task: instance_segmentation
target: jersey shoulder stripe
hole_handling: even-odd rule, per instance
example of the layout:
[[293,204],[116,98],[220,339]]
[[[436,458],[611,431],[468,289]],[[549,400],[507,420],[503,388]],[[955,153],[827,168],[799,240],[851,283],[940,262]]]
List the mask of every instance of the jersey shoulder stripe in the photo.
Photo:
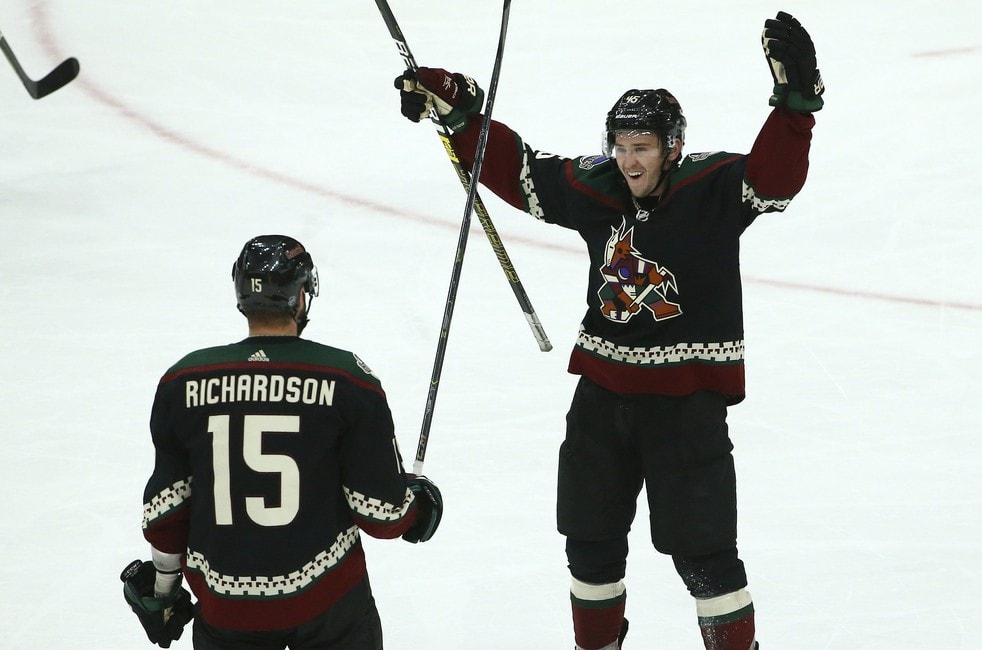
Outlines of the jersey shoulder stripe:
[[624,191],[624,185],[622,177],[616,163],[613,159],[600,155],[590,155],[575,158],[568,161],[567,172],[567,179],[570,185],[579,193],[586,196],[599,203],[617,209],[622,208],[621,201],[616,198],[622,195]]
[[718,151],[716,152],[708,152],[688,154],[683,160],[677,171],[672,175],[673,185],[685,184],[701,178],[719,167],[745,157],[741,154]]
[[223,369],[253,370],[257,372],[276,370],[290,370],[345,375],[355,383],[381,389],[381,381],[364,362],[353,352],[302,339],[287,339],[283,342],[272,342],[267,338],[262,340],[246,339],[238,343],[201,349],[188,354],[168,369],[161,380],[161,384],[186,373]]

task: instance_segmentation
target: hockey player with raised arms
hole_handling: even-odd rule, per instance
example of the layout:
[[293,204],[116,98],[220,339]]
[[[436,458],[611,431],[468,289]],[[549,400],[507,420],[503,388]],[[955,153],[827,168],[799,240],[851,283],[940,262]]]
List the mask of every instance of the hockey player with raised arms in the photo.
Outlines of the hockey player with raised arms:
[[[143,535],[151,545],[152,561],[135,561],[123,571],[124,596],[153,643],[168,648],[194,615],[193,646],[197,650],[269,649],[382,650],[382,629],[369,581],[360,531],[378,538],[402,538],[413,543],[429,541],[439,525],[443,509],[441,492],[425,477],[405,474],[394,434],[391,413],[379,379],[354,353],[300,338],[314,297],[318,295],[318,275],[311,256],[296,239],[280,235],[263,235],[247,241],[231,270],[238,309],[247,317],[249,336],[240,342],[191,352],[166,372],[159,382],[149,420],[156,461],[143,495]],[[193,612],[189,593],[181,586],[182,572],[197,599]]]
[[[765,22],[761,41],[773,81],[770,111],[748,154],[718,152],[683,155],[687,123],[679,101],[667,89],[627,90],[607,113],[604,154],[567,158],[538,151],[502,123],[491,120],[480,182],[511,205],[543,221],[579,232],[588,250],[586,310],[569,363],[569,372],[580,376],[566,420],[566,436],[559,450],[557,528],[566,538],[574,635],[577,650],[616,650],[627,633],[625,580],[628,537],[642,488],[646,488],[654,549],[669,556],[693,598],[703,643],[708,650],[754,650],[759,647],[745,568],[737,552],[736,478],[726,418],[728,408],[744,399],[744,338],[738,238],[761,214],[783,211],[805,182],[815,112],[822,108],[824,89],[810,36],[795,17],[783,12]],[[418,123],[433,109],[453,132],[453,145],[469,169],[479,138],[483,92],[471,78],[439,68],[420,68],[397,77],[403,115]]]

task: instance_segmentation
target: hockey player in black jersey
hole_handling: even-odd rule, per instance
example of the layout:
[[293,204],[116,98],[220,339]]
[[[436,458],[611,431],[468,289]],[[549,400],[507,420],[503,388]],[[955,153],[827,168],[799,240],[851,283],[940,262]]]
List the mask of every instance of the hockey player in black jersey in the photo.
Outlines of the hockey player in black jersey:
[[271,234],[247,241],[232,269],[238,308],[248,319],[249,337],[237,343],[194,351],[169,369],[159,381],[150,420],[156,462],[144,494],[143,534],[151,544],[152,562],[134,562],[123,572],[124,595],[152,641],[167,648],[192,616],[190,594],[181,586],[182,574],[197,599],[194,609],[193,644],[196,649],[275,648],[347,650],[382,650],[382,630],[368,578],[360,531],[381,539],[400,537],[414,543],[430,540],[442,516],[442,496],[428,478],[405,474],[394,435],[391,415],[380,381],[356,354],[300,338],[313,299],[318,293],[318,276],[310,254],[293,238]]
[[[667,89],[628,90],[607,113],[605,153],[571,158],[538,151],[501,122],[491,121],[480,182],[513,206],[543,221],[579,232],[588,251],[586,310],[568,368],[580,377],[566,421],[566,436],[559,453],[557,528],[566,537],[575,641],[579,650],[616,650],[625,636],[627,538],[642,487],[646,488],[653,546],[670,557],[694,601],[703,643],[708,650],[752,650],[757,648],[753,607],[744,566],[738,556],[735,471],[726,421],[727,408],[744,399],[744,339],[738,239],[760,214],[783,211],[805,183],[814,112],[822,108],[824,89],[810,36],[796,19],[783,12],[765,21],[762,43],[774,84],[770,112],[748,155],[720,152],[683,155],[686,121],[679,103]],[[403,115],[417,123],[433,109],[453,131],[453,146],[470,167],[479,137],[483,94],[473,79],[441,69],[420,68],[397,77]]]

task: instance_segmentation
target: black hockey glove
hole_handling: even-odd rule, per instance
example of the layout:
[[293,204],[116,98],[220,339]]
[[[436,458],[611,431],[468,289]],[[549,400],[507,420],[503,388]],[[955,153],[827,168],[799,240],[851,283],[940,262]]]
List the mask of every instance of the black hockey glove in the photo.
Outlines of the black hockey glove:
[[403,533],[402,538],[410,543],[425,542],[431,539],[436,531],[442,518],[443,506],[442,494],[433,482],[424,476],[408,475],[408,487],[414,495],[418,510],[417,517],[412,526]]
[[824,101],[821,96],[824,92],[824,84],[816,62],[815,47],[809,34],[793,16],[782,11],[773,19],[767,19],[762,34],[762,44],[774,81],[774,90],[769,102],[771,106],[786,106],[789,110],[805,113],[817,111],[823,107]]
[[177,583],[170,596],[157,598],[154,594],[154,587],[156,576],[156,570],[152,562],[135,560],[124,569],[120,576],[124,584],[124,598],[138,618],[151,642],[163,648],[169,648],[172,641],[180,639],[184,627],[193,617],[192,601],[189,592]]
[[400,92],[402,114],[413,122],[418,122],[427,117],[431,108],[435,108],[438,115],[446,126],[455,131],[465,127],[470,117],[480,111],[484,100],[484,92],[472,78],[458,73],[451,73],[446,70],[420,67],[417,71],[408,70],[395,79],[394,85]]

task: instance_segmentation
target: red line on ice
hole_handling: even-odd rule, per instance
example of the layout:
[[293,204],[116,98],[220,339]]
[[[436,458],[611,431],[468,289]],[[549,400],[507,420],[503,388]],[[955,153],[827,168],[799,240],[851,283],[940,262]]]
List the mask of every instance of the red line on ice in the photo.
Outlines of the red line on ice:
[[[158,137],[197,154],[266,180],[351,205],[362,207],[385,214],[446,229],[458,229],[458,225],[362,198],[344,194],[305,180],[237,158],[228,153],[208,146],[165,126],[125,104],[97,86],[85,74],[83,60],[82,72],[74,82],[93,98]],[[745,282],[793,290],[832,294],[878,301],[963,310],[982,311],[982,304],[947,301],[942,299],[919,299],[879,293],[841,289],[833,287],[760,278],[745,278]],[[31,3],[30,9],[37,39],[52,59],[59,61],[67,57],[59,48],[51,32],[46,1]],[[509,235],[509,240],[541,249],[548,249],[563,253],[582,255],[582,248],[552,244],[524,237]],[[974,52],[977,46],[931,52],[917,53],[913,56],[941,56]]]

